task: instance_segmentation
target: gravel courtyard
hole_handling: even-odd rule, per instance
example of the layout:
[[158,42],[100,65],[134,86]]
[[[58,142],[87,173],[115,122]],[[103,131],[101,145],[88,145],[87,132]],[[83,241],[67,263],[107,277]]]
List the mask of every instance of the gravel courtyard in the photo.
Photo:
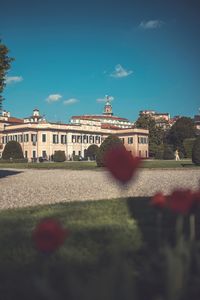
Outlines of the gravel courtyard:
[[168,193],[178,187],[196,189],[200,186],[200,171],[192,169],[177,170],[153,170],[143,169],[139,170],[133,181],[129,185],[123,192],[112,178],[108,174],[106,171],[93,171],[83,170],[79,171],[69,170],[17,170],[5,169],[0,171],[0,209],[4,209],[18,207],[32,206],[40,204],[46,204],[71,201],[78,201],[91,200],[106,199],[129,196],[150,196],[159,190]]

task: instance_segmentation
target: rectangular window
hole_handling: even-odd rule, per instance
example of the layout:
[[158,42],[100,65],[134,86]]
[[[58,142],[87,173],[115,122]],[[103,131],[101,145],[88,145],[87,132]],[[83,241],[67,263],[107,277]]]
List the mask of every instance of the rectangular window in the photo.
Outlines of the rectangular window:
[[78,143],[82,143],[82,136],[80,135],[78,136],[77,137],[77,141]]
[[33,158],[36,158],[36,152],[37,151],[33,150]]
[[100,142],[100,136],[96,136],[95,139],[95,143],[99,144]]
[[28,151],[25,151],[25,158],[28,158]]
[[47,158],[47,154],[45,150],[43,150],[42,152],[42,156],[45,160]]
[[66,144],[67,142],[67,136],[65,135],[61,135],[61,144]]
[[75,156],[75,151],[73,151],[73,156]]
[[42,142],[46,142],[46,134],[42,134]]
[[94,136],[90,135],[89,138],[89,143],[92,143],[93,145],[94,141]]
[[59,139],[57,134],[53,134],[53,142],[54,144],[58,144],[59,143]]
[[81,156],[81,151],[78,151],[78,155]]
[[29,140],[29,134],[24,134],[24,142],[28,142]]
[[76,140],[76,135],[72,135],[72,143],[76,143],[77,139]]
[[19,135],[18,138],[18,142],[21,143],[23,142],[23,135]]
[[128,144],[133,144],[133,137],[128,137]]
[[31,142],[35,142],[33,143],[37,142],[37,134],[31,134]]

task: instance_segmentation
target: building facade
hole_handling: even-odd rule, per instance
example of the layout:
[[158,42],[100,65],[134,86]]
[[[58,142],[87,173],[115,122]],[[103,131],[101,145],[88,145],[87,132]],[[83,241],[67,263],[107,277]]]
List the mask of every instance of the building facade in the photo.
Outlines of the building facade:
[[[0,157],[6,144],[6,143],[13,140],[19,142],[22,148],[24,155],[29,161],[36,160],[40,157],[42,157],[49,160],[54,153],[59,150],[64,151],[68,160],[72,160],[74,155],[85,157],[87,148],[93,144],[100,146],[105,139],[107,137],[112,134],[117,136],[121,139],[128,151],[131,151],[133,155],[148,158],[148,130],[144,129],[131,128],[124,128],[119,126],[122,124],[115,125],[110,123],[102,122],[102,118],[106,115],[99,115],[101,118],[93,118],[93,116],[87,116],[90,118],[85,118],[85,116],[79,116],[79,122],[73,122],[77,118],[72,118],[73,121],[68,124],[53,123],[45,120],[40,114],[38,109],[35,109],[30,117],[23,119],[12,118],[5,114],[0,117]],[[109,116],[112,120],[113,116]],[[128,119],[120,118],[124,120]]]

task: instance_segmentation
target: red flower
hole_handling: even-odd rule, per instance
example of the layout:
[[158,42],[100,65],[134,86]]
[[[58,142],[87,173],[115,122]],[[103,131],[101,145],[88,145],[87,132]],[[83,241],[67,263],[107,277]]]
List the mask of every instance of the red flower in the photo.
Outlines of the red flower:
[[193,196],[194,208],[200,205],[200,190],[195,192],[194,191]]
[[158,193],[156,193],[151,199],[151,204],[156,207],[161,208],[165,207],[166,205],[166,196],[162,195],[164,194],[160,192]]
[[140,164],[141,162],[141,158],[132,156],[131,152],[127,151],[124,146],[118,146],[109,150],[108,150],[104,158],[104,161],[106,166],[113,176],[122,183],[124,184],[129,181]]
[[68,230],[64,229],[59,222],[59,221],[52,219],[45,219],[47,220],[42,220],[36,227],[33,233],[33,239],[35,243],[37,249],[43,252],[52,252],[56,250],[63,244],[65,239],[69,234]]
[[191,211],[194,204],[194,198],[192,192],[189,190],[177,190],[167,197],[167,204],[169,208],[173,211],[177,213],[185,214],[190,212]]

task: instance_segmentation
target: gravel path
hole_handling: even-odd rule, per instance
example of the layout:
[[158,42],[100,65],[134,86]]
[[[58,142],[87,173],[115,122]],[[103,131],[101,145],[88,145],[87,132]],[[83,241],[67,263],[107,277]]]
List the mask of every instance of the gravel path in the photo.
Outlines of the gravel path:
[[157,191],[162,191],[165,193],[169,193],[177,187],[190,188],[194,190],[199,187],[200,179],[200,170],[156,170],[140,169],[133,181],[129,185],[129,190],[127,187],[123,193],[119,187],[113,179],[109,177],[106,171],[90,171],[86,170],[82,171],[66,170],[14,170],[8,169],[6,170],[0,170],[0,209],[4,209],[18,207],[32,206],[40,204],[46,204],[59,202],[74,201],[91,200],[115,198],[124,196],[151,196]]

